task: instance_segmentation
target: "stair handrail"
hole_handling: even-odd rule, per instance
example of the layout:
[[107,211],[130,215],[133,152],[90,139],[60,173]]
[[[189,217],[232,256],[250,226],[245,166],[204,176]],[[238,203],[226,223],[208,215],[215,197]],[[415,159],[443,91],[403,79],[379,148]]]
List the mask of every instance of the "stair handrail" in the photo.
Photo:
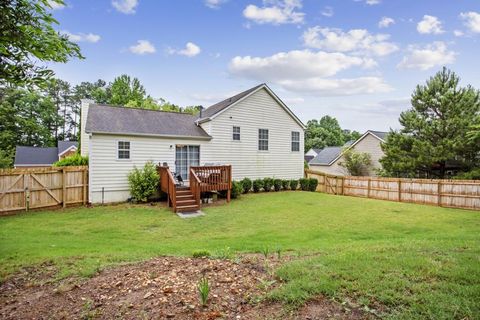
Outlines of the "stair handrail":
[[199,178],[196,174],[193,168],[190,168],[189,174],[190,188],[195,200],[197,206],[200,207],[200,196],[201,182]]
[[[158,168],[160,172],[160,176],[161,190],[167,193],[168,200],[170,205],[173,207],[173,211],[176,212],[176,206],[177,208],[176,199],[176,187],[175,180],[168,166],[159,166]],[[163,180],[163,177],[166,177],[166,180]]]

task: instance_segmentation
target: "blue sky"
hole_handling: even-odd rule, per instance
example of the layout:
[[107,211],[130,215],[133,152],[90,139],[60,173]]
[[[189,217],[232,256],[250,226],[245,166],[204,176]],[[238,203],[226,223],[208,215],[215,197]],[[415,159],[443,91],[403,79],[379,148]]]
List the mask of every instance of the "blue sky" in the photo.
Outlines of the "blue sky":
[[94,81],[100,78],[110,81],[116,76],[125,73],[139,78],[151,95],[181,105],[201,104],[207,106],[259,83],[266,82],[303,121],[329,114],[338,118],[342,127],[363,131],[368,129],[385,130],[398,127],[398,115],[409,106],[409,98],[416,84],[422,83],[445,65],[457,72],[461,76],[463,85],[470,84],[480,89],[480,68],[478,60],[480,52],[480,0],[249,0],[245,1],[223,0],[184,0],[180,1],[152,0],[66,0],[66,7],[54,6],[54,15],[60,23],[58,30],[69,35],[72,40],[78,42],[86,59],[51,65],[59,77],[74,84],[84,81]]

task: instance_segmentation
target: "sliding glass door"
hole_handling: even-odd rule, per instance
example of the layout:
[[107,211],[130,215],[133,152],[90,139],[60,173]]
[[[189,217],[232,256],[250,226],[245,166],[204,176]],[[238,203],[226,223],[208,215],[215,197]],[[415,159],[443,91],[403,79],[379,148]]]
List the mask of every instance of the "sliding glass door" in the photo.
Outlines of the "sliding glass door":
[[176,167],[175,169],[177,174],[180,174],[183,180],[188,180],[190,166],[199,166],[200,154],[200,146],[188,145],[176,145],[176,156],[175,163]]

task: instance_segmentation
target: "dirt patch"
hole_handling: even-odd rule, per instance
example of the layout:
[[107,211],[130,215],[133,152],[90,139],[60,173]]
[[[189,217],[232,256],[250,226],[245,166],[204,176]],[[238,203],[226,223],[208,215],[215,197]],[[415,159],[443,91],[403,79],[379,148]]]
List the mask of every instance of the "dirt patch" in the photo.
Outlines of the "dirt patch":
[[[234,261],[202,258],[187,258],[165,257],[153,259],[146,262],[106,269],[90,279],[81,279],[71,278],[60,281],[49,281],[55,273],[55,266],[46,264],[34,269],[29,268],[5,281],[0,287],[0,318],[5,319],[177,319],[329,319],[367,319],[367,315],[358,310],[352,310],[325,298],[320,298],[308,303],[299,310],[288,311],[279,304],[265,302],[260,298],[279,283],[274,279],[273,271],[282,261],[272,258],[267,261],[261,256],[248,255]],[[207,307],[201,307],[197,285],[203,275],[207,278],[211,288]]]

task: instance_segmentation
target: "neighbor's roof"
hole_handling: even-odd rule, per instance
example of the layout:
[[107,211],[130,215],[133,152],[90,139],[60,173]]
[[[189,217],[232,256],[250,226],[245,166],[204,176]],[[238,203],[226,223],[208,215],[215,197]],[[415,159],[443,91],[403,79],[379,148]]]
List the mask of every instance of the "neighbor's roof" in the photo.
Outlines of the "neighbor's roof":
[[319,152],[316,157],[312,159],[309,163],[310,164],[325,165],[329,165],[342,151],[343,147],[335,146],[333,147],[326,147]]
[[388,134],[388,132],[377,131],[371,130],[367,130],[371,133],[379,138],[383,140],[385,140],[385,139]]
[[58,154],[62,154],[65,151],[69,149],[69,148],[73,146],[76,148],[78,148],[78,142],[74,141],[58,141]]
[[190,137],[210,139],[211,137],[200,127],[195,124],[196,116],[190,114],[175,112],[170,112],[124,107],[94,104],[90,104],[88,113],[86,127],[86,132],[91,133],[125,134],[140,135],[183,137]]
[[33,166],[38,165],[51,165],[58,160],[58,156],[57,147],[37,147],[21,146],[17,146],[16,149],[14,166],[29,165]]

